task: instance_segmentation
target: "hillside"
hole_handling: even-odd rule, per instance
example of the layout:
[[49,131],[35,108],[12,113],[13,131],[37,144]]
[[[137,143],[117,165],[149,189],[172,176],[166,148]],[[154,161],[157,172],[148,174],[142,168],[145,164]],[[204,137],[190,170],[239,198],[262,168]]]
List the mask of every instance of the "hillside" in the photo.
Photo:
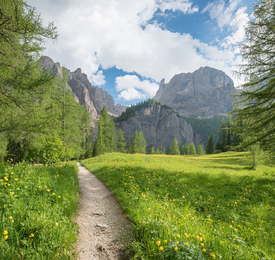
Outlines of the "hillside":
[[135,131],[142,131],[148,147],[160,148],[161,149],[170,147],[174,138],[176,137],[180,146],[183,142],[194,143],[197,147],[202,143],[205,147],[210,134],[212,134],[215,144],[218,139],[218,130],[223,116],[216,116],[207,119],[203,119],[184,117],[181,116],[171,108],[153,99],[148,100],[140,103],[135,106],[128,107],[120,116],[115,119],[117,131],[120,127],[123,131],[128,145],[131,137]]

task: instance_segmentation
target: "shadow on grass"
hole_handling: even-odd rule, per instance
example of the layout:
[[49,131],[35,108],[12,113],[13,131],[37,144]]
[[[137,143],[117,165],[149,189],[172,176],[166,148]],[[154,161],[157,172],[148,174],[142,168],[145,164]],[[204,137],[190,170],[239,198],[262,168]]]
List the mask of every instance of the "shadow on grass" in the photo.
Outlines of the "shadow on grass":
[[[275,198],[275,177],[271,175],[261,177],[252,175],[241,176],[222,173],[212,175],[208,173],[195,173],[166,172],[162,169],[156,168],[137,167],[130,166],[118,167],[111,167],[105,166],[96,169],[93,173],[99,177],[103,181],[114,191],[120,186],[124,188],[125,183],[131,183],[140,186],[135,194],[141,194],[148,187],[151,193],[160,199],[165,198],[173,199],[177,200],[184,195],[186,199],[186,204],[196,209],[197,213],[201,213],[206,216],[211,214],[212,218],[219,219],[226,221],[232,220],[233,215],[238,218],[249,212],[254,208],[262,207],[262,205],[269,205],[269,209],[274,206]],[[132,172],[135,179],[123,179],[122,175],[126,172]],[[131,192],[126,187],[124,192]],[[149,175],[146,179],[142,174]],[[275,220],[273,217],[273,223],[275,226]],[[238,205],[234,206],[236,201]],[[227,169],[225,166],[221,168]],[[168,192],[169,196],[165,196]],[[108,175],[110,172],[113,174]]]

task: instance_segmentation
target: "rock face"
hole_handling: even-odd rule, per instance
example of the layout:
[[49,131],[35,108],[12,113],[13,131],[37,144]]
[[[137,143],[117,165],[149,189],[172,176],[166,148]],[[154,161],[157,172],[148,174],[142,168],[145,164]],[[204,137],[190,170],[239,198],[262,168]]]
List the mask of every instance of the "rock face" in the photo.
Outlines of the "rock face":
[[192,73],[183,73],[175,75],[166,85],[164,79],[161,81],[159,89],[154,98],[163,104],[170,106],[182,116],[191,117],[207,118],[212,117],[215,115],[222,115],[232,110],[232,105],[233,101],[229,95],[235,93],[234,84],[233,80],[222,71],[208,67],[201,67],[201,68]]
[[121,128],[124,133],[126,140],[127,144],[130,144],[130,140],[135,131],[142,131],[148,147],[158,148],[162,149],[170,147],[175,136],[177,139],[180,146],[185,138],[187,143],[191,142],[199,145],[200,139],[198,135],[195,135],[190,124],[185,121],[184,119],[179,116],[170,108],[165,107],[157,104],[153,104],[136,111],[134,115],[126,121],[116,123],[116,129],[118,130]]
[[[79,103],[84,106],[84,108],[88,110],[90,115],[91,119],[98,119],[100,112],[104,105],[105,105],[109,113],[115,116],[119,116],[123,112],[126,110],[126,106],[120,105],[121,104],[115,105],[113,97],[106,92],[105,89],[92,86],[88,79],[87,75],[83,73],[80,68],[75,71],[71,72],[67,69],[69,79],[68,84],[72,91],[74,95],[75,100]],[[50,69],[52,74],[58,74],[62,76],[62,68],[58,62],[56,63],[50,58],[44,55],[40,60],[44,69]]]

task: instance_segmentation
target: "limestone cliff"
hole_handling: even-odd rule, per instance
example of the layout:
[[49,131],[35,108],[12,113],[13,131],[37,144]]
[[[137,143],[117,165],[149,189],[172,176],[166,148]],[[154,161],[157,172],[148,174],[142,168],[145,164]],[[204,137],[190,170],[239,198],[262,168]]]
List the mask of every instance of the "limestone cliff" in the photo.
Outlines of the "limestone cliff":
[[[86,74],[82,72],[79,67],[75,72],[71,72],[67,69],[69,79],[68,84],[72,91],[74,95],[75,100],[79,103],[84,106],[84,108],[88,110],[90,115],[91,119],[98,119],[100,112],[104,105],[105,105],[109,113],[115,116],[119,116],[123,112],[126,110],[126,106],[121,105],[119,104],[115,105],[113,97],[106,92],[105,89],[92,86]],[[54,63],[52,59],[44,55],[40,60],[44,69],[50,69],[52,74],[58,74],[62,76],[62,68],[58,62]]]
[[130,140],[135,131],[142,131],[148,147],[158,148],[162,149],[170,147],[175,136],[177,139],[180,146],[185,138],[187,143],[191,142],[197,145],[201,144],[200,143],[200,139],[198,135],[194,134],[193,130],[190,124],[186,122],[183,118],[179,116],[170,108],[158,104],[154,104],[142,108],[134,113],[130,118],[124,121],[118,122],[116,124],[117,131],[121,128],[124,133],[125,138],[127,143],[130,144]]
[[234,84],[233,80],[222,71],[208,67],[201,67],[201,68],[192,73],[183,73],[175,75],[166,85],[164,79],[161,81],[159,89],[154,98],[162,103],[171,107],[181,115],[188,117],[208,118],[217,115],[222,115],[232,110],[232,104],[233,102],[230,95],[235,93]]

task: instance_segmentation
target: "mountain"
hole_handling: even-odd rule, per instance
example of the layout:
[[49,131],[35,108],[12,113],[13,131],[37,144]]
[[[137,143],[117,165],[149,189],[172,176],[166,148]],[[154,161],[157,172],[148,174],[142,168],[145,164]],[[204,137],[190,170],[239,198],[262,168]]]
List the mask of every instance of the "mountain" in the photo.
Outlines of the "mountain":
[[[91,119],[98,119],[101,109],[105,106],[110,114],[114,116],[118,116],[126,110],[126,106],[121,105],[119,104],[115,105],[113,97],[106,92],[104,88],[99,88],[91,85],[86,74],[82,72],[80,68],[76,69],[73,73],[66,69],[68,74],[69,79],[68,84],[72,91],[74,95],[75,100],[79,103],[84,106],[84,108],[88,110],[90,115]],[[44,55],[40,60],[44,69],[50,69],[52,74],[57,74],[62,75],[62,68],[59,62],[54,63],[52,59]]]
[[186,117],[203,118],[209,118],[218,115],[223,115],[232,110],[232,105],[233,101],[230,95],[235,93],[234,83],[232,79],[227,75],[223,71],[208,67],[202,67],[192,73],[183,73],[175,75],[170,81],[169,83],[165,84],[165,80],[163,79],[160,84],[159,90],[158,90],[154,99],[159,101],[160,103],[165,104],[171,107],[181,115]]
[[174,111],[170,108],[157,102],[153,103],[149,101],[148,103],[144,102],[143,106],[137,107],[131,107],[135,109],[127,116],[128,111],[132,109],[127,107],[126,113],[122,113],[122,115],[115,119],[117,132],[120,128],[124,133],[125,138],[128,145],[130,144],[130,140],[135,131],[142,131],[148,147],[158,148],[162,149],[170,147],[175,137],[176,137],[180,146],[185,140],[187,143],[191,142],[200,145],[200,136],[194,133],[191,125]]

